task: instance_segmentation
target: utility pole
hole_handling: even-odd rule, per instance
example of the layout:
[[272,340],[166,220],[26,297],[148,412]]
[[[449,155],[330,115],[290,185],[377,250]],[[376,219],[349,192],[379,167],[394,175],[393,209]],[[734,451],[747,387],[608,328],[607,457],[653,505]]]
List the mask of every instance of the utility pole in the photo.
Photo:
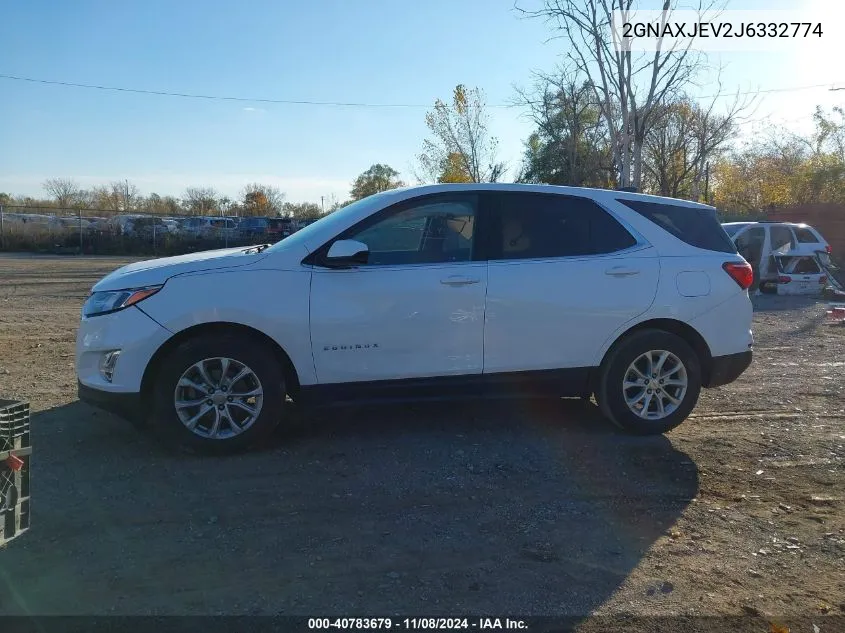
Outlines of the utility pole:
[[321,202],[321,213],[324,214],[325,214],[324,203],[324,196],[322,195],[320,196]]
[[704,202],[709,205],[709,180],[710,162],[708,161],[705,167],[705,172],[704,195]]

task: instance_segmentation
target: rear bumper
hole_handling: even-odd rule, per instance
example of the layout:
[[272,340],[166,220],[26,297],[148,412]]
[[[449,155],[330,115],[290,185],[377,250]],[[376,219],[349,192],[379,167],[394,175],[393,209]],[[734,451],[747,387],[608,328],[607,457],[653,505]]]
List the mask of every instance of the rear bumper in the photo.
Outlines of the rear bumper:
[[728,355],[713,357],[709,379],[704,386],[709,388],[728,384],[736,380],[750,365],[752,361],[752,350]]
[[78,381],[78,396],[80,401],[116,415],[130,421],[140,421],[142,417],[142,401],[140,393],[110,392],[101,390],[87,386]]

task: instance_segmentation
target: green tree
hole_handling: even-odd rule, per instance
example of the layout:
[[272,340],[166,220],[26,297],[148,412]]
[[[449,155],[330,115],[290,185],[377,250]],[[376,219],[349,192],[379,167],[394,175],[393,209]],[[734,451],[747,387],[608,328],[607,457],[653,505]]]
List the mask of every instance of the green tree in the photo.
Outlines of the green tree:
[[558,76],[540,76],[532,92],[518,91],[519,101],[527,107],[537,128],[526,141],[519,181],[576,186],[608,187],[615,183],[616,172],[608,133],[591,85],[565,74]]
[[833,110],[839,121],[817,108],[815,119],[816,127],[813,133],[805,138],[771,126],[766,133],[757,135],[753,141],[739,148],[716,163],[713,172],[713,180],[716,205],[730,212],[738,213],[764,210],[768,208],[815,202],[845,203],[845,158],[842,141],[845,137],[845,115]]
[[311,220],[319,218],[323,214],[320,205],[312,202],[295,203],[287,202],[282,205],[282,214],[297,220]]
[[374,164],[364,172],[357,177],[352,186],[350,194],[352,200],[358,200],[377,193],[404,186],[405,183],[398,178],[399,173],[387,164]]

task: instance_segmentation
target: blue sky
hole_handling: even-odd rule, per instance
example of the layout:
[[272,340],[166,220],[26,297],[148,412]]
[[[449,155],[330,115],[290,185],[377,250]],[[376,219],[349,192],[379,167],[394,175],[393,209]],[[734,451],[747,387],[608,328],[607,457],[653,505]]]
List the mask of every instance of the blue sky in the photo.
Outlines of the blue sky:
[[[4,26],[0,73],[54,80],[169,91],[287,99],[424,104],[448,97],[456,83],[482,87],[490,104],[504,104],[514,99],[514,85],[529,85],[532,70],[552,70],[565,46],[540,21],[519,19],[510,0],[312,0],[308,2],[285,0],[123,0],[25,1],[0,1],[0,21]],[[278,185],[291,201],[318,200],[321,195],[345,199],[352,179],[374,162],[387,162],[412,181],[411,167],[426,135],[425,108],[353,108],[208,101],[38,85],[0,79],[0,191],[40,196],[42,180],[55,176],[75,178],[83,187],[127,177],[144,192],[179,195],[188,186],[211,186],[232,197],[248,182],[258,181]],[[726,66],[722,79],[727,89],[755,90],[838,82],[845,86],[845,70],[838,69],[839,47],[829,42],[830,58],[809,47],[790,54],[736,53],[712,60]],[[804,130],[815,105],[845,104],[845,93],[819,89],[762,95],[751,118],[756,121],[767,118]],[[499,156],[515,170],[530,124],[517,108],[492,108],[491,128],[499,140]],[[730,9],[822,7],[843,21],[841,0],[733,0]],[[712,94],[712,84],[696,88],[699,95]],[[751,121],[742,127],[747,136],[758,126]]]

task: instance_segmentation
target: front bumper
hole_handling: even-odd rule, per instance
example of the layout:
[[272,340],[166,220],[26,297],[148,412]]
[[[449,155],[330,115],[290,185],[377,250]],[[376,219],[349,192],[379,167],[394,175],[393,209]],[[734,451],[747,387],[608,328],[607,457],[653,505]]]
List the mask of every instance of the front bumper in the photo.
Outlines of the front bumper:
[[750,365],[752,361],[752,350],[728,355],[713,357],[708,381],[704,386],[709,388],[728,384],[736,380]]
[[[76,349],[76,371],[78,380],[84,385],[100,391],[120,393],[140,393],[145,370],[154,354],[173,334],[160,325],[135,305],[114,313],[93,317],[83,317],[79,326]],[[121,352],[114,369],[111,381],[107,381],[100,371],[100,363],[106,353],[117,350]]]
[[144,408],[140,393],[115,392],[105,391],[87,386],[78,381],[78,396],[80,401],[134,422],[142,421]]

